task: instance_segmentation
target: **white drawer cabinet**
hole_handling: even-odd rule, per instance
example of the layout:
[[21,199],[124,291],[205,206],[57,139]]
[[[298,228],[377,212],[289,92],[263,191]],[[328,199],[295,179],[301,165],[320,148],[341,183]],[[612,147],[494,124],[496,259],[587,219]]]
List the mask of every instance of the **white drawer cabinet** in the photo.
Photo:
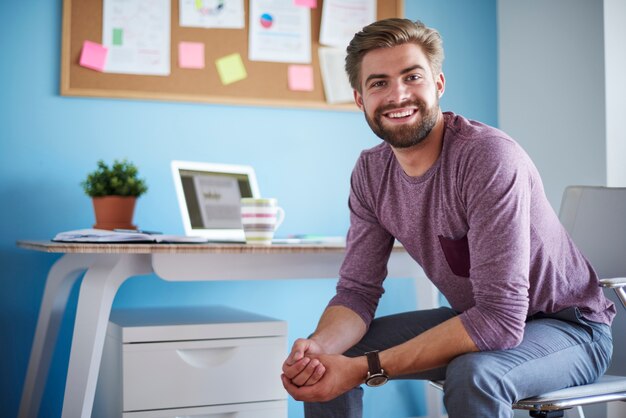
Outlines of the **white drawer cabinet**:
[[188,418],[284,418],[287,414],[287,397],[280,380],[281,366],[286,356],[287,344],[286,338],[287,328],[286,322],[226,307],[176,308],[117,310],[112,313],[107,333],[94,405],[94,417],[155,418],[183,417]]
[[223,405],[195,408],[188,408],[148,411],[129,412],[123,414],[123,418],[267,418],[286,417],[287,413],[287,404],[285,399],[281,401],[273,401],[245,404]]

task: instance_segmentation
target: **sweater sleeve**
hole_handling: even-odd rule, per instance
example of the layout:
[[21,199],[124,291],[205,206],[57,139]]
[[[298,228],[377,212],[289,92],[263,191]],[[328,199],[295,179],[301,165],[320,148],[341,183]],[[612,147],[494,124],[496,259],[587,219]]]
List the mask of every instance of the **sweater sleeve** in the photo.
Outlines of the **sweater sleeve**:
[[362,155],[352,173],[349,202],[350,218],[350,226],[347,238],[346,256],[341,267],[335,296],[329,301],[329,306],[339,305],[344,306],[352,310],[360,316],[368,327],[373,318],[380,298],[384,292],[382,284],[387,274],[387,264],[393,245],[394,240],[390,233],[380,225],[375,214],[375,207],[374,198]]
[[495,350],[512,348],[519,344],[523,336],[529,301],[530,227],[531,191],[533,178],[530,172],[535,169],[525,152],[514,142],[501,138],[479,142],[459,165],[460,187],[459,194],[466,207],[469,230],[467,235],[470,252],[470,277],[475,305],[459,315],[470,336],[480,350]]

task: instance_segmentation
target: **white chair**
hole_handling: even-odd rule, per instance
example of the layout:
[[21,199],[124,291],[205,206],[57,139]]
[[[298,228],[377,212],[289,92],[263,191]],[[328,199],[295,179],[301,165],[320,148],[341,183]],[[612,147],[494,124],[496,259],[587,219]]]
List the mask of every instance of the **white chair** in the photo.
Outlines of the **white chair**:
[[[521,400],[512,405],[513,409],[528,410],[531,417],[540,417],[544,418],[563,417],[566,410],[576,408],[580,418],[585,416],[581,406],[616,401],[626,401],[626,371],[626,314],[619,306],[626,308],[626,214],[626,188],[616,188],[581,186],[569,186],[564,192],[560,213],[560,220],[576,244],[589,260],[601,278],[601,286],[615,291],[613,295],[606,294],[617,304],[618,312],[612,327],[614,342],[614,349],[612,363],[607,373],[595,383],[560,390]],[[435,381],[430,384],[439,389],[443,389],[443,381]]]

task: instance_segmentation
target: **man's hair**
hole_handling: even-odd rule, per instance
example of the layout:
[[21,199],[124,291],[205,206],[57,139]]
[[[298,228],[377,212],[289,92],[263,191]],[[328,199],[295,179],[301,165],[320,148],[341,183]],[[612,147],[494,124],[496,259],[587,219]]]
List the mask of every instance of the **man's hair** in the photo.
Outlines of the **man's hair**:
[[420,46],[428,59],[434,76],[438,75],[441,71],[444,58],[443,43],[439,33],[434,29],[427,27],[420,21],[412,21],[408,19],[396,18],[390,18],[375,22],[365,27],[354,36],[347,48],[347,55],[345,61],[345,67],[351,86],[361,93],[361,65],[364,55],[372,50],[380,48],[388,48],[408,43],[412,43]]

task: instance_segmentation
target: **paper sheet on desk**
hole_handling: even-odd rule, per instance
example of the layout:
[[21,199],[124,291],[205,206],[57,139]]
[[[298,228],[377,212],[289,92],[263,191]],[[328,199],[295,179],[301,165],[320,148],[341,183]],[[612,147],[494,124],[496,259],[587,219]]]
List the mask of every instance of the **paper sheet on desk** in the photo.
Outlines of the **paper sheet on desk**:
[[296,235],[294,236],[290,236],[283,238],[274,238],[272,241],[273,244],[345,244],[345,236],[309,236],[305,235],[301,236]]
[[208,242],[207,238],[203,237],[157,234],[149,234],[138,232],[124,232],[96,229],[83,229],[58,233],[53,239],[53,241],[62,242],[89,242],[108,243],[141,242],[164,243],[204,243]]

